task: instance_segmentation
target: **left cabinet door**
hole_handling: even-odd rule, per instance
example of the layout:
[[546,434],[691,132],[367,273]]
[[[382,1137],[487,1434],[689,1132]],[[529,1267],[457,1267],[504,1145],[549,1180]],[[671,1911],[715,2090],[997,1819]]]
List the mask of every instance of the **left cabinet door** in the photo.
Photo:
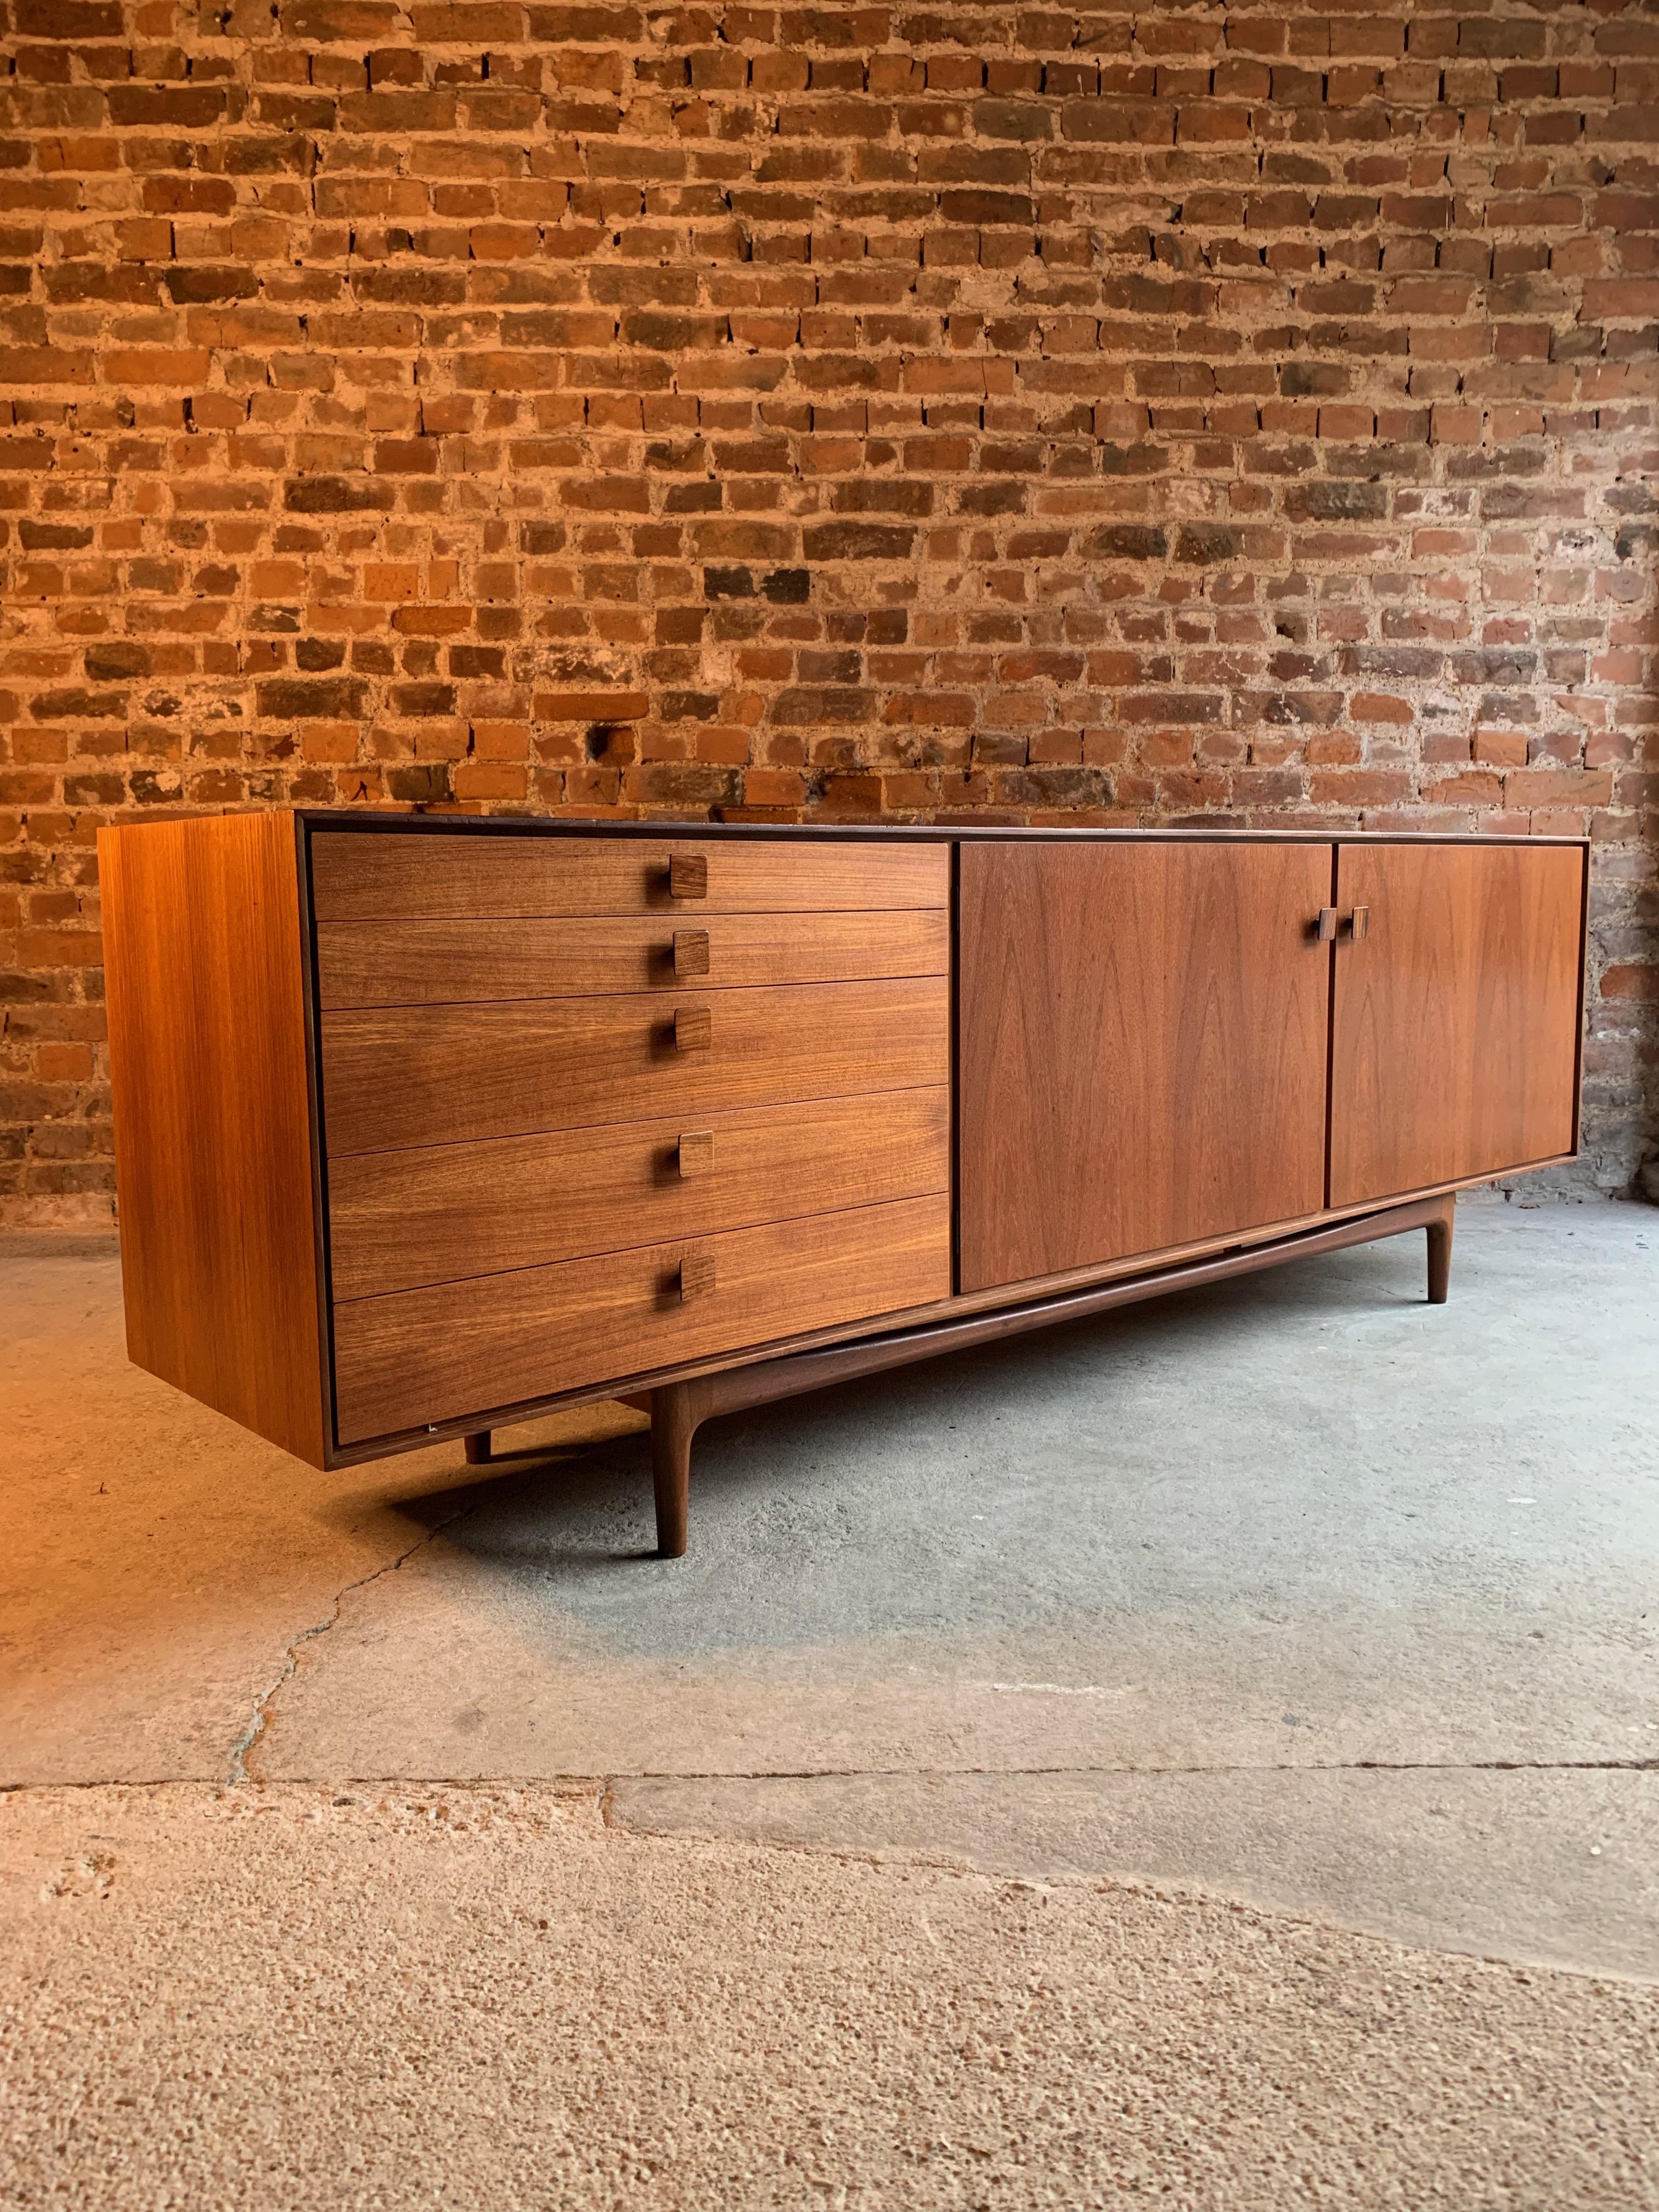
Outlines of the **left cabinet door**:
[[1323,1205],[1329,949],[1317,939],[1318,914],[1329,903],[1333,853],[1328,843],[1091,842],[1035,839],[962,844],[959,885],[959,1287],[968,1292],[1157,1253],[1314,1215]]

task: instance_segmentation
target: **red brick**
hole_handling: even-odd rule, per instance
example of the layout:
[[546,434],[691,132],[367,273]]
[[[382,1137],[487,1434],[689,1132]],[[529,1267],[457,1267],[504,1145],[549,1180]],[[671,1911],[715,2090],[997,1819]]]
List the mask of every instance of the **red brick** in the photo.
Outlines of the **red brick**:
[[[97,819],[293,801],[786,819],[813,815],[1592,831],[1598,874],[1591,1029],[1622,1036],[1656,988],[1642,860],[1659,810],[1659,560],[1634,489],[1653,466],[1659,203],[1642,167],[1659,136],[1659,29],[1607,6],[1571,38],[1548,10],[1206,16],[1163,0],[1136,15],[1010,15],[983,33],[873,7],[681,15],[535,0],[285,0],[279,36],[225,39],[155,0],[14,0],[18,88],[0,148],[0,512],[15,635],[0,647],[0,965],[52,1022],[12,1022],[7,1197],[48,1209],[108,1188],[90,857]],[[1584,1125],[1597,1158],[1632,1157],[1637,1076],[1590,1059]]]

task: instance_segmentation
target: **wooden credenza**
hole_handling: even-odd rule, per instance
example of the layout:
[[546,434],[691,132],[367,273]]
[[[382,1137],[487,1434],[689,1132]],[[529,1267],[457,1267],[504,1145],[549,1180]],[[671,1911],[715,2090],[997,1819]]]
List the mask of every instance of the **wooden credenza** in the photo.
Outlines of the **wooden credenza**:
[[651,1407],[660,1547],[684,1550],[690,1436],[709,1414],[1307,1252],[1424,1227],[1433,1297],[1444,1297],[1455,1188],[1575,1152],[1588,848],[1580,841],[580,824],[305,813],[217,817],[106,830],[100,836],[128,1344],[134,1361],[318,1466],[342,1466],[459,1433],[484,1458],[491,1431],[559,1405],[620,1395]]

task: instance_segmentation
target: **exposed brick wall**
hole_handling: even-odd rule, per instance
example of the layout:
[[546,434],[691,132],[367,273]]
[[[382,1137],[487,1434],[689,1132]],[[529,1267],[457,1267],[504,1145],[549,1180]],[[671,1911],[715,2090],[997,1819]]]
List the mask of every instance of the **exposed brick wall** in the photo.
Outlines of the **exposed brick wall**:
[[1620,5],[1322,6],[662,8],[270,0],[0,0],[0,1205],[84,1218],[110,1204],[93,841],[100,822],[147,812],[297,802],[653,812],[1590,830],[1599,849],[1587,1133],[1594,1176],[1623,1185],[1642,1153],[1655,1025],[1654,404],[1659,295],[1659,19]]

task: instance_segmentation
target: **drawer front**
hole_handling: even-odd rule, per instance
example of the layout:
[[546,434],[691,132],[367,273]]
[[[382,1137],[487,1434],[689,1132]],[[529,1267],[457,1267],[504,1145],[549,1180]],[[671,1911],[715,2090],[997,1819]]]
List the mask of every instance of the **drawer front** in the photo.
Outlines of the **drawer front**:
[[341,1444],[461,1419],[709,1357],[944,1298],[950,1294],[950,1203],[941,1195],[817,1217],[338,1304],[334,1310],[337,1416]]
[[325,1008],[424,1004],[675,989],[777,986],[945,974],[949,964],[949,917],[944,910],[918,909],[794,915],[665,915],[659,919],[607,916],[539,920],[434,919],[319,923],[317,931],[319,1000]]
[[331,1166],[329,1199],[333,1296],[343,1300],[842,1209],[947,1192],[949,1186],[950,1092],[944,1087],[707,1115],[696,1122],[654,1121],[341,1158]]
[[459,834],[365,830],[316,834],[311,846],[313,910],[318,921],[471,916],[495,918],[714,912],[799,912],[946,907],[950,851],[945,843],[818,842],[813,839],[611,839],[545,833]]
[[944,978],[644,997],[635,995],[326,1013],[320,1018],[321,1066],[327,1142],[330,1156],[711,1112],[727,1109],[941,1085],[949,1080],[948,984]]

